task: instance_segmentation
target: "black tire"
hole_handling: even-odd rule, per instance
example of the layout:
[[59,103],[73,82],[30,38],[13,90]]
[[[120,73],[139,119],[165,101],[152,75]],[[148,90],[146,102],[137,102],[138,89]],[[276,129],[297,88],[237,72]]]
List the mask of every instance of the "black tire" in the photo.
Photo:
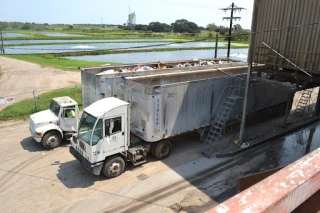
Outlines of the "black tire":
[[165,141],[161,141],[156,144],[154,152],[154,156],[159,159],[162,160],[160,159],[164,159],[168,157],[169,157],[172,149],[172,145],[170,141],[168,140],[163,140]]
[[154,144],[151,144],[150,151],[153,156],[155,156],[155,151],[156,143],[152,143]]
[[105,163],[102,170],[103,174],[108,178],[112,178],[116,177],[120,175],[124,172],[125,168],[125,162],[123,158],[119,156],[113,156],[111,157],[106,159]]
[[45,149],[52,149],[56,148],[60,146],[62,142],[62,137],[60,133],[56,131],[50,131],[46,133],[45,133],[44,137],[43,137],[41,142]]

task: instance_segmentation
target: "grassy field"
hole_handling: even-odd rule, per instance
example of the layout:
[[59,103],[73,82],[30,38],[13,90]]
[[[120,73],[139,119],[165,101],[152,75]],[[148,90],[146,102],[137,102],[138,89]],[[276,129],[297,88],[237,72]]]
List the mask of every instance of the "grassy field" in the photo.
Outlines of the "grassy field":
[[93,62],[77,60],[71,60],[63,58],[56,58],[54,55],[50,54],[40,55],[42,54],[31,54],[25,55],[21,54],[23,55],[3,55],[6,57],[22,60],[30,62],[37,63],[44,67],[52,67],[64,70],[74,71],[78,71],[78,67],[85,66],[97,66],[107,64],[120,64],[118,63],[98,62]]
[[[0,121],[15,120],[27,119],[30,115],[36,112],[35,107],[34,100],[32,99],[27,99],[16,103],[14,103],[8,106],[1,111],[0,112]],[[57,97],[64,96],[68,96],[72,98],[76,101],[78,102],[80,108],[82,108],[81,91],[81,87],[76,87],[78,88],[69,88],[65,89],[57,90],[37,96],[37,99],[38,111],[41,111],[49,108],[52,98]]]

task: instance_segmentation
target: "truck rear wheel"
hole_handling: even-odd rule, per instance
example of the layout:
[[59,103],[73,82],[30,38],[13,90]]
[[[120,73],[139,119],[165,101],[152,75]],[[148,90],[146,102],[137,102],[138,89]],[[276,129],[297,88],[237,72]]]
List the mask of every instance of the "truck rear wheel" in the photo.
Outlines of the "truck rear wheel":
[[43,145],[45,149],[53,149],[60,146],[62,142],[62,137],[60,133],[56,131],[50,131],[46,133],[42,139],[42,145]]
[[106,159],[104,166],[102,171],[104,175],[108,178],[112,178],[116,177],[120,175],[124,172],[125,168],[125,163],[123,159],[119,156],[113,156],[111,157]]
[[171,152],[172,146],[171,142],[168,140],[165,140],[158,142],[155,147],[154,154],[155,157],[161,160],[161,159],[165,159],[165,158],[169,157]]

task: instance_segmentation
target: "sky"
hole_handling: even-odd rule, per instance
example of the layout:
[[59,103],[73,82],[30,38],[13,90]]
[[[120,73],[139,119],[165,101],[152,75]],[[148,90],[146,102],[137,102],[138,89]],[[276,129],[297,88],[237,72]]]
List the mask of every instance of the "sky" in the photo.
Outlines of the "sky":
[[135,11],[137,20],[137,24],[148,24],[153,21],[157,21],[169,24],[175,22],[175,20],[183,18],[196,23],[200,26],[206,26],[210,23],[214,23],[218,25],[229,26],[229,21],[222,21],[222,17],[230,17],[230,12],[225,13],[219,9],[230,6],[234,2],[235,6],[247,8],[240,12],[236,12],[234,16],[239,16],[243,18],[239,21],[235,21],[234,24],[239,24],[246,29],[250,29],[253,5],[254,0],[200,0],[195,1],[193,0],[118,0],[116,1],[104,0],[17,0],[0,0],[0,8],[2,8],[0,15],[0,21],[9,21],[30,22],[55,24],[53,23],[72,24],[83,23],[100,24],[102,19],[102,23],[107,24],[122,24],[127,22],[130,5],[131,11]]

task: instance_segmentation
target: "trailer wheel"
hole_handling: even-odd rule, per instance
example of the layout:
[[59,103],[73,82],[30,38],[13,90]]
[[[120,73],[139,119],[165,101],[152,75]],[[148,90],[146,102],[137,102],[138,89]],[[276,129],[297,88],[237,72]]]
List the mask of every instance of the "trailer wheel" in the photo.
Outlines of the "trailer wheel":
[[125,163],[123,159],[119,156],[113,156],[111,157],[106,159],[104,166],[102,171],[104,175],[108,178],[112,178],[116,177],[120,175],[124,172],[125,168]]
[[150,149],[151,154],[154,156],[155,156],[155,151],[156,143],[152,143]]
[[43,145],[45,149],[52,149],[56,148],[60,146],[62,142],[62,137],[60,133],[56,131],[50,131],[46,133],[42,139],[42,145]]
[[154,153],[155,157],[156,157],[161,160],[162,159],[166,158],[170,155],[172,147],[172,145],[170,141],[168,140],[165,140],[158,142],[155,147]]

